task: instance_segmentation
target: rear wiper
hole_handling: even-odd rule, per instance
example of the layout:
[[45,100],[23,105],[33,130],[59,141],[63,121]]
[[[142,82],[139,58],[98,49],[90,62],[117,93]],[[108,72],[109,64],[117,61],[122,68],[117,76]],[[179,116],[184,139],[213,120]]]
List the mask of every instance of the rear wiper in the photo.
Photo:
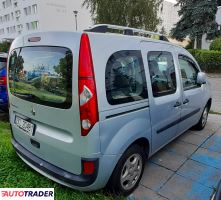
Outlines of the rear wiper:
[[20,93],[14,92],[15,95],[22,98],[31,99],[39,99],[39,98],[32,94],[24,93]]

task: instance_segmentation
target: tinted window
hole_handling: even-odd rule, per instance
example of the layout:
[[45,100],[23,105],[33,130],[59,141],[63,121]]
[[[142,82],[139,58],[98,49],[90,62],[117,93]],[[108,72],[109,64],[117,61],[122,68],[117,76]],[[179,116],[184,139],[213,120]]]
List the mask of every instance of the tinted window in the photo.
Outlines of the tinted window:
[[193,61],[188,58],[183,56],[179,56],[179,60],[181,72],[183,86],[185,90],[190,89],[197,87],[198,87],[197,80],[197,75],[199,71],[193,62]]
[[146,81],[141,53],[140,51],[120,51],[113,54],[109,59],[107,63],[106,72],[106,91],[108,102],[113,105],[116,104],[126,103],[140,100],[144,99],[148,97],[147,90]]
[[72,55],[71,51],[65,48],[57,47],[26,47],[24,48],[15,50],[11,54],[9,64],[9,84],[11,93],[16,96],[25,100],[49,106],[63,108],[70,108],[72,100],[71,95],[72,87]]
[[148,61],[150,76],[151,81],[152,85],[153,96],[156,97],[164,96],[165,95],[172,94],[176,92],[176,76],[174,63],[172,54],[168,52],[164,52],[161,51],[157,52],[149,52],[148,55]]

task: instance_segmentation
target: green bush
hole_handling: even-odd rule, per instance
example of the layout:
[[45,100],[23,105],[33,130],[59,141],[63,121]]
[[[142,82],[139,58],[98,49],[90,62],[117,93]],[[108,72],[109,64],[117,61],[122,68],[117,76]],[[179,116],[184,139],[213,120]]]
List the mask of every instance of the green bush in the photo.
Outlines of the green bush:
[[202,70],[209,73],[221,73],[221,51],[207,50],[191,49],[189,50],[188,50],[195,58],[199,64]]
[[11,44],[9,42],[5,41],[3,42],[1,42],[0,45],[0,52],[5,52],[6,54],[9,50]]
[[210,50],[221,51],[221,37],[214,39],[210,46]]

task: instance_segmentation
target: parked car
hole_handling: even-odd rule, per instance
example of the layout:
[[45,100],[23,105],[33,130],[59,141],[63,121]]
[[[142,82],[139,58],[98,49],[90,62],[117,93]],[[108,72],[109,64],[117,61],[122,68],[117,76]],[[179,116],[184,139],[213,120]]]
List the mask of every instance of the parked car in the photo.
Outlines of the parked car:
[[6,111],[8,108],[8,102],[7,85],[7,77],[6,73],[7,71],[6,67],[7,63],[7,54],[5,53],[0,53],[0,110]]
[[[159,34],[136,29],[107,25],[99,25],[85,32],[47,32],[30,34],[18,37],[12,44],[9,59],[9,80],[10,118],[13,134],[12,143],[19,157],[36,171],[53,180],[69,187],[84,191],[99,190],[107,185],[114,193],[128,195],[137,187],[144,171],[145,159],[150,157],[160,149],[193,126],[199,130],[205,127],[212,100],[210,86],[208,80],[191,54],[181,47],[168,42],[132,35],[141,33],[151,35]],[[55,90],[60,92],[54,93],[43,81],[49,74],[58,80],[62,80],[62,84],[55,82]],[[33,78],[39,81],[37,89],[31,77],[27,80],[26,75],[33,71],[37,71],[40,66],[43,73],[39,73],[40,78],[34,76]],[[111,29],[123,30],[126,35],[105,33]]]

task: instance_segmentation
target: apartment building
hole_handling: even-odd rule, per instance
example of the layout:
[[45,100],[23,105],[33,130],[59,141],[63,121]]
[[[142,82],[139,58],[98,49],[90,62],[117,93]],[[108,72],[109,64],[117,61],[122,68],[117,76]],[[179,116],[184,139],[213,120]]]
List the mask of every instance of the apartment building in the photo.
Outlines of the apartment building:
[[169,35],[171,30],[174,26],[179,20],[178,10],[179,12],[180,8],[177,6],[175,6],[175,1],[169,1],[165,0],[160,6],[159,8],[158,15],[161,18],[162,22],[158,27],[158,30],[161,31],[163,27],[167,35]]
[[91,21],[89,11],[81,7],[83,0],[34,0],[0,0],[0,40],[5,39],[13,39],[19,35],[23,33],[33,32],[38,31],[51,31],[49,30],[58,31],[74,31],[76,26],[76,19],[73,11],[76,10],[78,11],[77,20],[79,29],[81,30],[91,25]]

